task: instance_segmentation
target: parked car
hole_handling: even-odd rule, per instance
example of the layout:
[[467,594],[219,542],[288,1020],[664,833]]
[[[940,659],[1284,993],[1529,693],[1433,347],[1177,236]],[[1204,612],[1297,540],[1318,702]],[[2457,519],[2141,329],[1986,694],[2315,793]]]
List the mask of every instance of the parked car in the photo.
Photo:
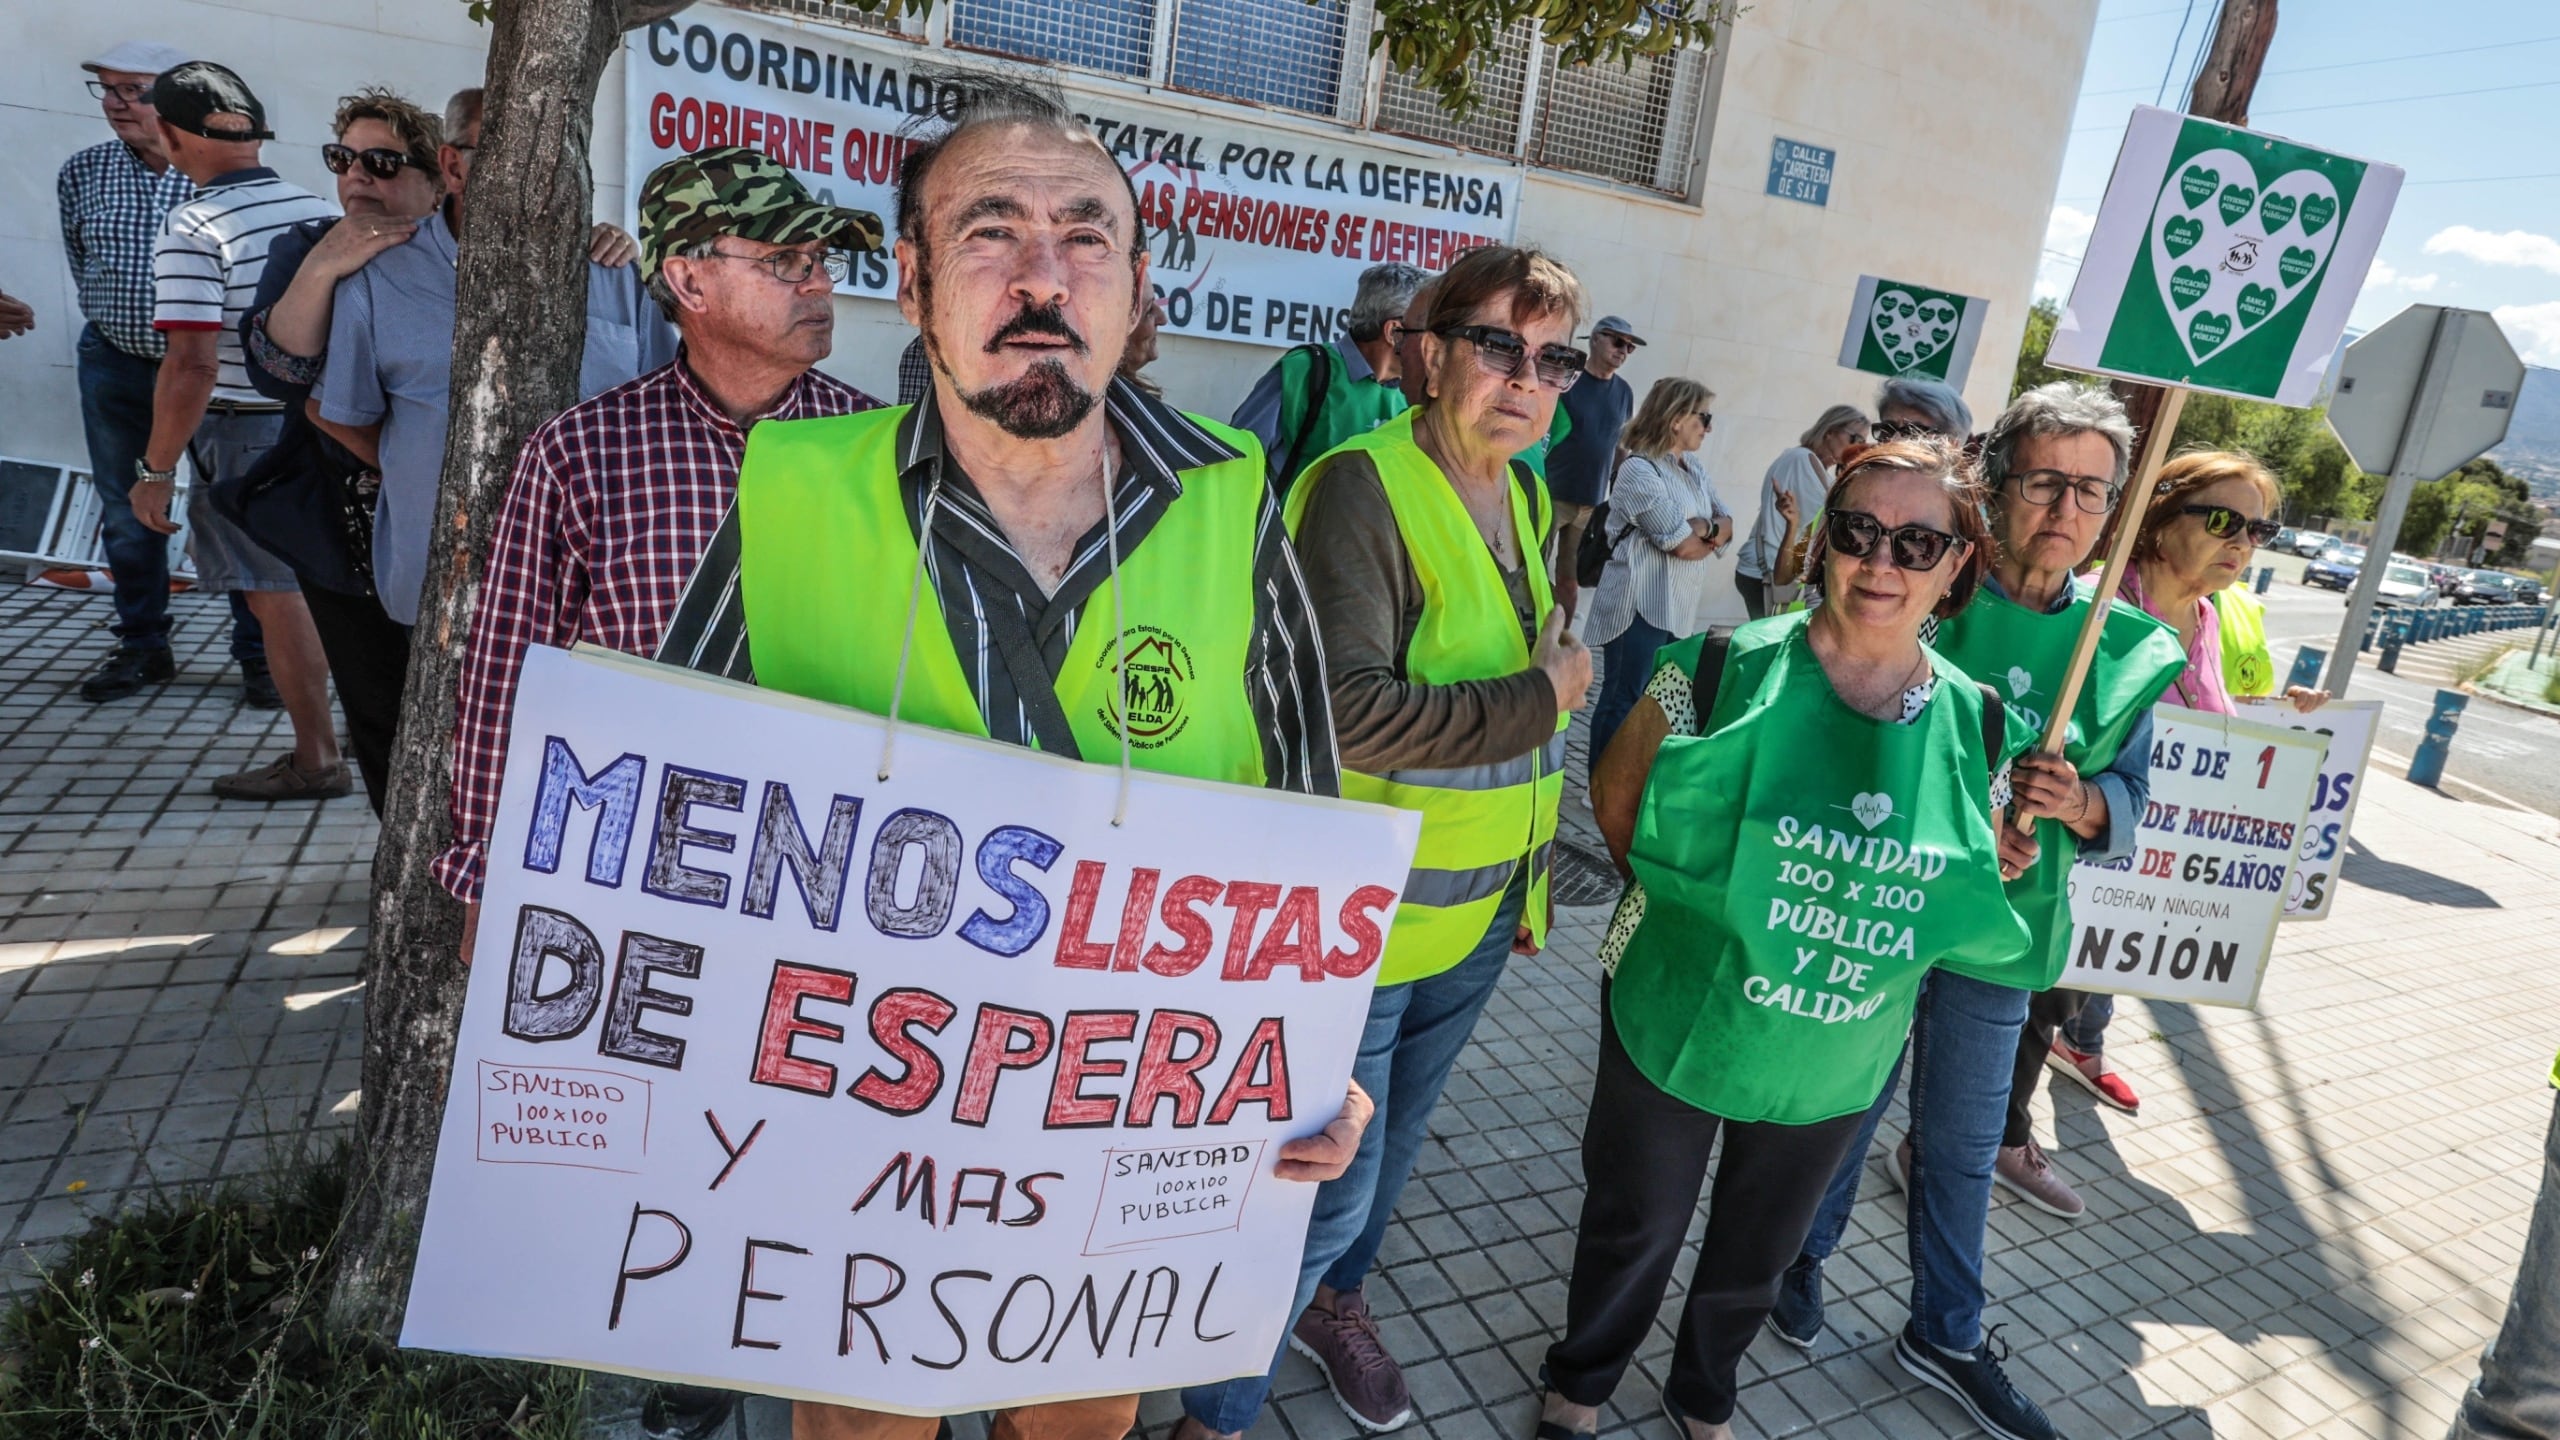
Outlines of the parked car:
[[2499,605],[2517,603],[2515,578],[2502,573],[2475,569],[2463,571],[2451,598],[2456,605]]
[[2536,605],[2544,603],[2546,596],[2545,588],[2539,580],[2529,577],[2514,577],[2517,603]]
[[2331,545],[2340,543],[2333,537],[2322,532],[2304,529],[2281,532],[2273,547],[2306,557],[2317,556]]
[[2287,526],[2281,528],[2275,537],[2265,548],[2290,553],[2301,533],[2293,527]]
[[2441,599],[2426,569],[2420,563],[2386,562],[2383,578],[2376,593],[2376,605],[2388,608],[2423,608],[2437,604]]
[[2358,577],[2365,555],[2364,548],[2332,541],[2329,546],[2316,554],[2305,567],[2303,578],[2305,584],[2344,591],[2352,588]]
[[2432,582],[2440,595],[2451,596],[2462,578],[2462,571],[2456,567],[2430,561],[2426,566]]

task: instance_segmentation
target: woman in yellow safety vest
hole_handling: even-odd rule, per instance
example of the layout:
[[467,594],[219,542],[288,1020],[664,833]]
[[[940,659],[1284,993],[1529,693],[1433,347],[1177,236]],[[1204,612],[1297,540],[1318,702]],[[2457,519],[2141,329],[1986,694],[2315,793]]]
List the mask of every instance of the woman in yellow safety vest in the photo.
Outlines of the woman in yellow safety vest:
[[[1424,402],[1316,458],[1289,491],[1286,511],[1323,635],[1346,796],[1420,812],[1420,844],[1388,939],[1354,1071],[1380,1106],[1350,1173],[1318,1191],[1303,1262],[1322,1277],[1291,1338],[1326,1369],[1335,1397],[1367,1431],[1393,1430],[1411,1416],[1413,1400],[1360,1294],[1444,1083],[1515,946],[1533,952],[1547,934],[1549,863],[1561,789],[1566,724],[1592,680],[1590,653],[1564,631],[1548,585],[1552,507],[1542,482],[1516,459],[1549,432],[1562,393],[1580,378],[1584,356],[1568,343],[1583,321],[1584,290],[1567,269],[1534,249],[1492,245],[1465,254],[1437,282],[1419,342]],[[1264,1376],[1186,1391],[1184,1440],[1248,1429],[1269,1389]]]

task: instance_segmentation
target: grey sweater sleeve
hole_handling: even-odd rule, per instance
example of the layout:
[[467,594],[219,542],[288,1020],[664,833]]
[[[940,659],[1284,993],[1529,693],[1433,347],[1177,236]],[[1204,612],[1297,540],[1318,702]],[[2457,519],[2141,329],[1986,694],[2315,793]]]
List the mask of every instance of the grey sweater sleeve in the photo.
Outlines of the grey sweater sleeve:
[[1553,683],[1536,667],[1494,678],[1431,685],[1407,679],[1406,655],[1421,618],[1422,593],[1382,483],[1366,455],[1342,455],[1298,481],[1310,489],[1295,540],[1322,634],[1338,744],[1344,767],[1373,774],[1411,768],[1451,768],[1509,760],[1537,748],[1552,738],[1557,712]]

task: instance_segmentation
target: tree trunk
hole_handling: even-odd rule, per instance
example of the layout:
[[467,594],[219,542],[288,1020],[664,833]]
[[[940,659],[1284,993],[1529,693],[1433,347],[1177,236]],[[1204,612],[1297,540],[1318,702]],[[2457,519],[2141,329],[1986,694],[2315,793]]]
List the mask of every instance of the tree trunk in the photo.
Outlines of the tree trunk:
[[585,331],[586,251],[592,205],[589,142],[599,78],[623,28],[628,0],[502,0],[493,7],[482,144],[475,158],[459,255],[454,382],[441,494],[376,861],[366,984],[359,1166],[344,1220],[331,1322],[341,1328],[389,1336],[400,1319],[434,1161],[467,974],[458,959],[462,911],[433,878],[429,864],[450,839],[447,806],[457,681],[494,523],[519,447],[531,429],[576,402]]
[[[2278,0],[2225,0],[2204,64],[2198,71],[2187,99],[2187,113],[2237,126],[2247,126],[2250,103],[2277,24]],[[2158,410],[2164,391],[2159,387],[2119,381],[2116,386],[2138,431],[2147,432]]]

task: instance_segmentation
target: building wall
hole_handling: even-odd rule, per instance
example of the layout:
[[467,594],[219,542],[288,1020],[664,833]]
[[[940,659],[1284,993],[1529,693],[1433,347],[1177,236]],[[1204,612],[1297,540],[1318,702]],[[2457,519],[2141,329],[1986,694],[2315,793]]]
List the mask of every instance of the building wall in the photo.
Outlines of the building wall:
[[[1550,249],[1584,277],[1598,312],[1628,315],[1650,342],[1625,372],[1639,391],[1663,375],[1692,375],[1718,393],[1706,460],[1729,504],[1748,522],[1765,466],[1828,403],[1871,403],[1875,378],[1840,368],[1835,359],[1858,275],[1881,272],[1991,301],[1967,394],[1983,424],[2004,398],[2096,14],[2096,0],[1793,0],[1745,8],[1731,34],[1707,152],[1702,204],[1532,171],[1522,206],[1520,236]],[[289,179],[329,194],[318,152],[336,96],[366,83],[386,83],[430,105],[479,78],[486,35],[458,0],[141,0],[116,10],[16,5],[0,18],[0,287],[35,303],[39,330],[0,345],[0,454],[85,464],[71,363],[79,320],[59,241],[53,174],[71,151],[109,137],[76,65],[121,37],[155,37],[234,66],[262,96],[281,140],[268,146],[271,163]],[[1156,370],[1175,402],[1223,418],[1278,351],[1170,335]],[[841,298],[833,373],[887,396],[908,331],[889,303]],[[1769,144],[1778,134],[1838,151],[1829,204],[1821,208],[1763,194]],[[600,86],[593,149],[598,215],[623,221],[624,104],[619,60]]]

